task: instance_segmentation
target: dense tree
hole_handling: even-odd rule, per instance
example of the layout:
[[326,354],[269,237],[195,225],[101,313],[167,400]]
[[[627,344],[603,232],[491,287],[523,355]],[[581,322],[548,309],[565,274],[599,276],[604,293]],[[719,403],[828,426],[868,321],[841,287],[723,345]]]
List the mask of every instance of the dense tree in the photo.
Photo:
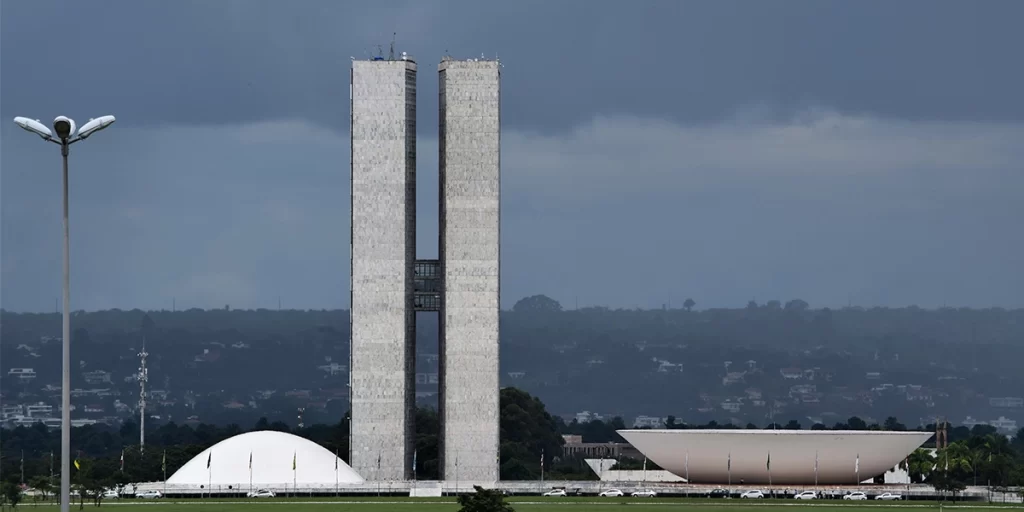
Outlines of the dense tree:
[[513,307],[513,311],[518,313],[541,312],[546,312],[553,313],[562,311],[562,307],[560,303],[544,295],[535,295],[519,300]]
[[5,481],[0,484],[0,495],[2,493],[3,503],[10,506],[11,508],[15,508],[21,501],[22,497],[22,493],[20,488],[16,483]]
[[925,449],[919,448],[910,454],[905,460],[900,463],[900,468],[905,470],[913,483],[922,483],[930,476],[937,462],[931,452]]
[[458,498],[458,502],[460,506],[459,512],[514,512],[514,508],[504,501],[504,497],[501,491],[493,489],[485,489],[479,486],[474,485],[474,492],[461,494]]
[[[523,391],[513,388],[503,388],[500,393],[501,419],[501,453],[500,458],[503,464],[511,459],[540,461],[542,457],[546,464],[550,464],[551,460],[560,455],[564,441],[559,433],[558,422],[546,411],[543,403],[538,399]],[[529,470],[529,474],[540,473],[539,462],[536,470]],[[528,469],[533,465],[524,464]]]

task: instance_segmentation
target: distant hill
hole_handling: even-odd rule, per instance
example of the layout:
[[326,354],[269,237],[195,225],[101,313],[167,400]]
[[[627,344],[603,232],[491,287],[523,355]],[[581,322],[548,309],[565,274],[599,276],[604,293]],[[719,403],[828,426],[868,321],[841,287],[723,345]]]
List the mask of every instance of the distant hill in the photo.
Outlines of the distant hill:
[[[887,308],[812,309],[804,300],[750,304],[746,308],[702,310],[691,300],[682,309],[630,310],[595,308],[568,310],[540,294],[523,300],[501,315],[502,385],[513,385],[540,397],[552,413],[570,417],[585,410],[603,417],[623,416],[629,425],[637,416],[668,417],[694,423],[713,421],[737,423],[798,420],[806,427],[817,421],[831,424],[851,416],[880,420],[894,415],[908,424],[942,415],[957,425],[969,415],[981,422],[1002,418],[1024,422],[1024,407],[1016,401],[1024,392],[1024,310]],[[98,419],[130,413],[137,399],[137,354],[145,338],[149,359],[152,415],[207,422],[251,424],[261,417],[296,424],[300,406],[307,421],[335,422],[347,411],[348,353],[348,311],[223,310],[75,312],[73,316],[73,387],[81,389],[74,402],[83,408],[75,413]],[[3,404],[53,403],[60,374],[60,315],[1,312],[0,317]],[[417,330],[417,387],[423,405],[436,404],[437,324],[435,315],[419,314]],[[35,378],[9,372],[13,368],[33,368]]]

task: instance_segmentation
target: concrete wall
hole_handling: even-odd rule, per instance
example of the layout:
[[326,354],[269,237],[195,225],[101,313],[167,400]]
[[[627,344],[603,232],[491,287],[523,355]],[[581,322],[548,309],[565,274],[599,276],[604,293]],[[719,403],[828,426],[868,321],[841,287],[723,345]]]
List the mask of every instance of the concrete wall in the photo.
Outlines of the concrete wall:
[[[773,430],[620,430],[619,434],[651,460],[663,468],[694,483],[713,484],[733,483],[791,485],[852,485],[869,480],[888,471],[932,436],[928,432],[848,431]],[[769,475],[768,453],[771,457]]]
[[500,74],[498,62],[446,61],[439,65],[439,93],[440,257],[442,268],[443,308],[441,312],[439,399],[442,432],[441,475],[444,480],[498,480],[499,418],[499,264],[500,212]]
[[410,476],[414,405],[414,324],[412,267],[415,256],[415,142],[416,66],[412,61],[354,61],[351,73],[351,206],[351,329],[350,394],[352,411],[350,465],[367,480],[405,479]]

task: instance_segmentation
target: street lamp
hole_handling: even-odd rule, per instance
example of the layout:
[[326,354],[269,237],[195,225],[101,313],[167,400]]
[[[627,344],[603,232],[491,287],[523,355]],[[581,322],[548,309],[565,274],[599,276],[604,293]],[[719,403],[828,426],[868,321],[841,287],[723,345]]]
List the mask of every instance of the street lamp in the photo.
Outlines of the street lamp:
[[63,325],[62,343],[63,347],[62,377],[61,462],[60,512],[68,512],[70,500],[70,335],[69,249],[68,194],[68,163],[69,145],[85,139],[94,133],[103,129],[115,122],[115,116],[109,115],[89,120],[77,133],[75,122],[70,118],[63,116],[56,117],[53,122],[53,132],[39,121],[23,117],[15,117],[14,122],[22,128],[39,136],[45,140],[60,145],[63,162]]

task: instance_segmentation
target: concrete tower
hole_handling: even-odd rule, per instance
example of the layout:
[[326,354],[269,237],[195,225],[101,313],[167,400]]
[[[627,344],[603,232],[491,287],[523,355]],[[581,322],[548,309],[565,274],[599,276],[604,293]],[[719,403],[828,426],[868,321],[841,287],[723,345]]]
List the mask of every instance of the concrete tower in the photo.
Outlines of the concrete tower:
[[442,304],[439,341],[440,361],[441,477],[446,480],[493,481],[498,479],[499,421],[499,315],[500,161],[500,70],[498,61],[460,61],[445,59],[439,64],[439,161],[440,231],[439,246],[442,282]]
[[367,480],[404,480],[411,477],[415,395],[415,323],[413,297],[413,267],[415,255],[416,81],[416,65],[412,60],[358,60],[352,63],[350,92],[351,110],[351,227],[350,392],[351,414],[350,465]]
[[499,64],[495,61],[456,61],[446,58],[439,66],[440,105],[439,128],[439,259],[415,259],[415,151],[416,65],[404,55],[400,60],[353,61],[351,88],[352,135],[351,410],[350,465],[367,480],[403,480],[411,477],[415,395],[415,312],[439,313],[439,401],[442,436],[440,449],[441,479],[490,483],[498,479],[499,419],[499,241],[500,151]]

